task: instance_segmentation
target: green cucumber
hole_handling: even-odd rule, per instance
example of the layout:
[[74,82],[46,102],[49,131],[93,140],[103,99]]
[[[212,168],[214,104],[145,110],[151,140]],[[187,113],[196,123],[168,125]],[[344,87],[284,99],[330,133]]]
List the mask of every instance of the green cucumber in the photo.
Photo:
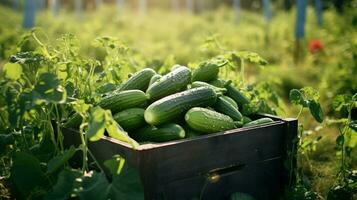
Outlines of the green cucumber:
[[224,88],[222,88],[216,87],[212,85],[205,82],[200,81],[196,81],[191,83],[191,88],[204,87],[209,87],[213,89],[217,92],[220,93],[224,93],[228,91]]
[[191,109],[186,113],[185,118],[186,123],[194,130],[199,131],[205,133],[214,133],[228,130],[232,129],[237,128],[237,123],[234,122],[233,119],[226,115],[204,108],[203,108],[196,107]]
[[149,84],[149,87],[154,83],[159,80],[162,76],[158,74],[155,74],[155,75],[151,77]]
[[170,123],[171,124],[167,124],[160,126],[156,127],[152,126],[148,126],[138,130],[130,136],[133,137],[136,141],[141,142],[149,141],[152,142],[162,142],[174,140],[181,139],[185,137],[185,131],[181,126],[176,124]]
[[182,67],[179,67],[173,71],[163,76],[159,79],[160,80],[155,82],[147,89],[146,94],[147,94],[150,101],[154,101],[169,95],[172,94],[179,92],[187,88],[187,86],[190,82],[191,78],[191,70],[186,67],[180,66]]
[[197,68],[193,70],[192,75],[192,82],[197,81],[202,81],[207,82],[217,78],[218,76],[219,71],[220,67],[222,67],[228,62],[225,60],[218,62],[221,60],[216,59],[212,59],[208,61],[201,62]]
[[243,118],[242,114],[228,101],[226,100],[222,97],[218,97],[216,102],[214,106],[214,109],[219,112],[229,116],[235,121],[241,121]]
[[145,110],[141,108],[131,108],[124,110],[114,115],[114,118],[118,123],[124,130],[129,131],[135,130],[142,127],[146,124],[144,117],[144,114]]
[[247,116],[243,116],[243,124],[247,124],[248,123],[253,121],[248,117]]
[[186,111],[193,107],[201,106],[204,107],[213,105],[216,101],[217,96],[216,92],[212,89],[207,87],[200,87],[191,89],[178,93],[165,97],[151,104],[146,110],[144,115],[146,122],[152,125],[157,125],[162,124],[176,120],[183,116]]
[[130,76],[130,77],[124,84],[120,86],[119,91],[129,90],[133,90],[135,89],[140,90],[145,92],[149,85],[150,80],[156,73],[153,69],[147,68],[146,68],[142,70]]
[[250,100],[241,92],[238,89],[231,85],[231,81],[226,81],[218,79],[212,81],[209,83],[217,87],[223,87],[227,89],[226,95],[230,97],[237,103],[240,108],[243,108],[244,103],[245,104],[249,104],[250,102]]
[[236,102],[231,98],[227,96],[222,96],[222,98],[229,102],[229,103],[237,109],[239,109],[239,108]]
[[273,122],[275,121],[270,118],[261,118],[250,122],[243,125],[243,127],[249,127],[253,126],[260,125]]
[[138,107],[142,107],[146,105],[147,98],[144,92],[140,90],[128,90],[124,91],[117,91],[112,94],[108,96],[106,96],[97,104],[104,109],[110,109],[112,112],[114,114],[120,111],[130,108]]

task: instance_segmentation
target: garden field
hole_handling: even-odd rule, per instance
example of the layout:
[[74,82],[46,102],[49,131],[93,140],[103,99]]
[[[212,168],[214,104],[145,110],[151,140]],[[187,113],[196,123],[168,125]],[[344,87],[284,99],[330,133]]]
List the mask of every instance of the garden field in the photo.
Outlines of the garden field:
[[[143,199],[143,191],[136,171],[126,165],[124,159],[116,157],[103,163],[113,176],[110,182],[104,174],[102,164],[97,162],[87,144],[99,140],[103,134],[128,143],[134,147],[143,142],[158,142],[186,137],[199,137],[203,134],[218,132],[247,125],[249,117],[257,113],[267,113],[286,118],[297,118],[299,122],[296,153],[297,169],[290,169],[297,179],[285,189],[284,199],[307,199],[348,200],[357,199],[357,1],[351,1],[340,13],[331,6],[324,8],[322,25],[318,25],[313,6],[307,6],[305,30],[305,38],[295,39],[296,9],[283,10],[277,0],[272,2],[273,15],[271,21],[266,20],[259,9],[247,8],[240,11],[239,20],[233,8],[225,4],[218,7],[197,12],[150,7],[143,13],[132,7],[120,10],[114,4],[104,3],[101,7],[77,13],[69,9],[62,9],[56,16],[51,9],[43,9],[36,12],[35,27],[23,29],[23,11],[0,3],[0,199],[92,199],[94,194],[98,195],[95,199]],[[159,106],[155,107],[157,100],[181,91],[188,93],[193,100],[181,109],[191,110],[173,127],[169,118],[176,112],[168,109],[159,113]],[[142,114],[142,123],[147,125],[146,129],[140,129],[129,123],[128,128],[120,118],[125,102],[114,101],[115,94],[121,95],[127,91],[132,92],[130,102],[135,105],[127,108]],[[214,104],[202,104],[204,99],[198,99],[200,90],[214,91],[218,97],[226,95],[231,98],[234,112],[231,116]],[[208,121],[211,114],[220,119],[220,129],[204,130],[197,127],[187,116],[198,117],[201,111]],[[63,143],[62,127],[76,128],[81,134],[81,145],[76,148],[66,148]],[[186,134],[152,139],[136,133],[137,130],[158,135],[161,127],[174,132],[178,127]],[[152,73],[144,85],[129,85],[141,72]],[[216,67],[219,78],[223,80],[221,85],[213,83],[217,76],[206,78],[209,74],[204,67]],[[80,167],[71,167],[68,162],[76,154],[81,154]],[[177,72],[179,78],[166,81],[167,86],[159,86],[170,73],[174,77]],[[243,100],[230,95],[229,88],[234,86]],[[243,195],[231,195],[230,199],[251,199]],[[157,81],[149,82],[154,74],[160,74]],[[192,81],[199,81],[197,91]],[[202,86],[206,82],[216,86]],[[145,102],[139,102],[142,94]],[[138,77],[135,84],[141,84]],[[206,107],[199,110],[192,107]],[[170,103],[177,103],[175,99]]]

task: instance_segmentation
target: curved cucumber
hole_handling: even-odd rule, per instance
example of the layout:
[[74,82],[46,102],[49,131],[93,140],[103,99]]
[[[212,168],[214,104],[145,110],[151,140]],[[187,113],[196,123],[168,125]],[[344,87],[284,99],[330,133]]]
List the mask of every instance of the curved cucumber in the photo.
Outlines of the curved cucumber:
[[239,109],[239,108],[236,102],[231,98],[227,96],[222,96],[223,99],[227,101],[233,106],[237,109]]
[[243,125],[243,127],[249,127],[253,126],[260,125],[273,122],[275,121],[270,118],[261,118],[250,122]]
[[146,93],[151,101],[154,101],[174,93],[184,90],[190,82],[191,78],[191,70],[186,67],[180,66],[182,67],[179,67],[173,71],[163,76],[159,79],[160,80],[155,82],[147,89]]
[[219,112],[229,116],[235,121],[241,121],[243,118],[242,114],[229,102],[222,97],[218,97],[215,106],[214,104],[214,109]]
[[242,108],[244,104],[249,104],[250,102],[250,100],[241,92],[238,89],[231,85],[231,81],[226,81],[218,79],[216,79],[212,81],[209,83],[217,87],[223,87],[227,89],[227,91],[226,95],[230,97],[237,103],[240,108]]
[[149,68],[146,68],[142,70],[130,76],[130,77],[119,89],[119,91],[129,90],[133,90],[135,89],[143,91],[146,91],[149,85],[149,83],[151,79],[156,73],[153,69]]
[[168,96],[157,101],[150,105],[146,110],[144,115],[146,122],[152,125],[157,125],[166,123],[177,119],[183,115],[188,110],[193,107],[202,106],[204,107],[213,105],[216,101],[217,95],[213,89],[206,87],[195,88],[191,89],[178,93]]
[[137,129],[143,127],[146,123],[144,118],[144,114],[145,110],[141,108],[131,108],[124,110],[114,115],[114,118],[118,123],[124,130],[129,131]]
[[147,98],[144,92],[140,90],[128,90],[124,91],[116,92],[108,96],[106,96],[97,104],[101,107],[105,109],[110,109],[114,115],[114,113],[130,108],[139,107],[145,106],[144,105],[146,104]]
[[176,124],[170,123],[171,124],[166,124],[158,127],[150,126],[145,127],[139,130],[135,133],[130,135],[132,137],[139,142],[151,141],[152,142],[162,142],[174,140],[179,139],[181,139],[185,137],[185,130],[180,126]]
[[149,87],[154,83],[159,80],[162,76],[158,74],[155,74],[155,75],[151,77],[149,84]]
[[217,78],[218,76],[219,71],[220,67],[224,66],[224,65],[228,62],[224,60],[220,62],[219,61],[218,59],[212,59],[212,60],[201,62],[197,68],[193,70],[192,77],[192,82],[197,81],[202,81],[207,82]]
[[196,107],[191,109],[186,113],[185,118],[186,123],[194,130],[199,131],[205,133],[212,133],[219,132],[236,128],[236,124],[233,120],[233,119],[228,116],[205,108],[203,108]]
[[204,87],[209,87],[213,89],[217,92],[224,93],[228,91],[224,88],[222,88],[216,87],[212,85],[205,82],[200,81],[196,81],[191,83],[191,88]]

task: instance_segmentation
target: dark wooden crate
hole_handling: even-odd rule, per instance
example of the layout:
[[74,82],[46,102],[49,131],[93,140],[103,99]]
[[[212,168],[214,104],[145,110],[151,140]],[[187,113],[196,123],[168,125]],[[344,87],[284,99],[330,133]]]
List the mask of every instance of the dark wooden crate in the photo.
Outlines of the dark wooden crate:
[[[253,127],[241,128],[219,133],[206,135],[195,138],[184,139],[175,141],[155,144],[144,144],[133,150],[129,144],[104,136],[101,140],[89,144],[89,148],[99,162],[111,159],[113,155],[118,154],[125,158],[127,162],[139,171],[145,194],[145,199],[175,199],[180,200],[197,198],[206,199],[227,199],[231,193],[236,192],[248,193],[257,199],[278,199],[289,179],[287,170],[284,166],[284,161],[293,146],[292,142],[297,133],[297,119],[282,119],[275,116],[260,115],[274,119],[274,123]],[[64,143],[67,146],[80,144],[79,134],[76,130],[64,129],[63,133],[65,137]]]

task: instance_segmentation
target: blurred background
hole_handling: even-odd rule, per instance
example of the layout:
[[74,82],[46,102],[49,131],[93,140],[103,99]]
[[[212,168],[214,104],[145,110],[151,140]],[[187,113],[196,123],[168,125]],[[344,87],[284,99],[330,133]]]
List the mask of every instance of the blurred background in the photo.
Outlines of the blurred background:
[[[0,67],[10,59],[12,55],[20,51],[36,50],[40,44],[50,48],[59,49],[64,52],[79,52],[74,55],[86,59],[94,59],[101,63],[105,61],[109,49],[103,48],[103,35],[120,45],[120,55],[128,59],[126,63],[128,67],[121,68],[122,77],[127,77],[128,73],[150,66],[162,73],[176,63],[189,66],[193,66],[200,61],[231,51],[250,51],[258,53],[270,63],[264,68],[247,63],[246,70],[246,80],[248,84],[254,84],[268,91],[275,91],[282,99],[276,111],[278,115],[294,117],[299,111],[288,103],[289,91],[294,88],[310,86],[319,91],[323,108],[328,119],[346,115],[346,113],[334,113],[331,106],[335,97],[339,94],[354,95],[357,91],[357,0],[351,0],[0,0]],[[338,164],[335,141],[339,132],[337,127],[322,128],[307,115],[300,120],[305,123],[307,143],[306,152],[309,156],[303,164],[308,184],[323,197],[334,183]],[[352,156],[352,168],[357,166],[357,156]],[[355,135],[349,145],[356,146],[357,139]],[[71,38],[65,47],[59,42]],[[237,74],[229,73],[230,79],[236,79]],[[110,43],[106,48],[113,48]],[[32,37],[35,32],[36,38]]]

